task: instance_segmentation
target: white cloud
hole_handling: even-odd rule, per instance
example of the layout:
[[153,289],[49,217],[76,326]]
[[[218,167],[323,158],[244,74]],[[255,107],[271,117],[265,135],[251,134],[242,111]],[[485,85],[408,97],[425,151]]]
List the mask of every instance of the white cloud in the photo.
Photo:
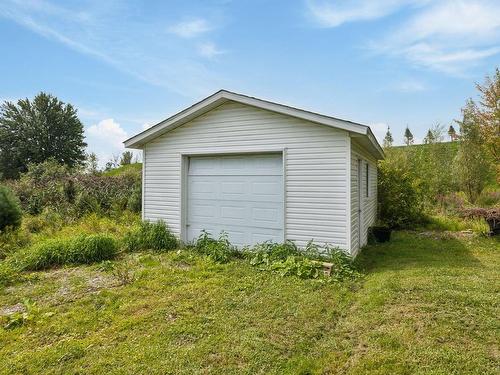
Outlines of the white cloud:
[[307,2],[308,11],[310,15],[316,23],[323,27],[336,27],[349,22],[374,20],[388,15],[395,12],[406,5],[414,3],[422,3],[422,1],[412,0],[358,0],[324,1],[311,0]]
[[427,85],[420,81],[413,79],[407,79],[396,83],[389,87],[390,90],[396,91],[404,93],[420,92],[425,91],[428,89]]
[[194,19],[183,21],[168,28],[168,32],[175,34],[180,37],[187,38],[193,38],[205,33],[211,30],[212,28],[208,22],[205,19],[197,18]]
[[[47,39],[58,42],[71,49],[94,58],[111,66],[119,71],[151,85],[166,88],[180,95],[190,97],[200,97],[220,86],[227,85],[225,78],[207,69],[202,59],[185,58],[179,51],[182,47],[175,43],[170,43],[163,38],[151,38],[150,36],[165,33],[165,26],[152,23],[129,23],[125,28],[122,20],[132,18],[134,10],[123,3],[109,2],[95,2],[86,5],[78,2],[57,4],[44,0],[30,1],[5,0],[0,9],[0,18],[6,18]],[[171,28],[178,36],[193,37],[213,29],[204,19],[193,19]]]
[[464,1],[432,1],[400,24],[400,25],[381,41],[377,42],[372,45],[376,51],[405,59],[413,65],[457,75],[463,74],[467,69],[476,65],[486,58],[493,56],[500,53],[500,2],[480,0]]
[[114,155],[120,155],[124,150],[123,142],[128,136],[126,131],[114,119],[111,118],[102,120],[86,129],[86,141],[88,144],[88,151],[96,153],[100,161],[100,165],[104,165]]
[[414,16],[406,26],[402,37],[407,40],[412,41],[416,41],[432,37],[446,40],[449,38],[475,41],[482,38],[489,39],[498,34],[498,29],[500,26],[500,3],[496,2],[479,0],[466,1],[456,0],[448,1],[439,1],[430,6],[425,8]]
[[212,59],[220,55],[225,53],[225,51],[218,49],[218,48],[214,43],[210,42],[206,42],[199,45],[198,46],[198,51],[200,55],[207,58]]
[[496,0],[352,0],[329,1],[325,0],[309,0],[307,4],[308,14],[319,26],[332,28],[347,23],[373,20],[382,18],[400,11],[405,11],[403,20],[378,41],[370,43],[374,51],[403,59],[414,65],[455,75],[460,75],[483,60],[500,53],[500,2]]

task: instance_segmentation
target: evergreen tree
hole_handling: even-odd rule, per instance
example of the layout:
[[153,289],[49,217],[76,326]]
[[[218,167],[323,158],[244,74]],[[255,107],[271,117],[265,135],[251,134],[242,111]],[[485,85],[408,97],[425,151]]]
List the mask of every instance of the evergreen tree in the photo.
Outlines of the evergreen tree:
[[393,139],[392,135],[390,131],[390,127],[388,127],[383,142],[383,147],[386,148],[391,147],[393,144]]
[[451,141],[455,141],[458,137],[457,138],[457,134],[453,126],[454,125],[450,125],[448,132]]
[[429,144],[434,143],[434,136],[433,132],[429,129],[425,138],[424,137],[424,142],[425,144]]
[[413,144],[414,140],[413,134],[411,132],[408,126],[407,126],[404,133],[404,141],[407,146]]
[[19,174],[26,171],[29,163],[40,163],[52,158],[59,163],[71,167],[82,165],[85,159],[84,147],[85,148],[83,125],[77,116],[76,110],[70,104],[66,104],[51,95],[42,92],[31,101],[27,99],[18,100],[17,104],[7,101],[0,106],[0,174],[4,178],[17,178]]

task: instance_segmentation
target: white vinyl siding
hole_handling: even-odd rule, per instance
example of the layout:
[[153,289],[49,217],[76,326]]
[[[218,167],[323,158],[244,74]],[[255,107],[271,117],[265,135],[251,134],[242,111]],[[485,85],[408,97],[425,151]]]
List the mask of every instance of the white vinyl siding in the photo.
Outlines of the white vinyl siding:
[[[370,226],[374,225],[377,217],[377,164],[375,159],[371,157],[353,140],[351,140],[351,226],[351,254],[356,255],[360,248],[359,238],[361,237],[361,247],[367,243],[368,229]],[[358,209],[359,207],[358,202],[360,196],[361,198],[361,206],[363,222],[361,226],[362,230],[361,236],[359,234]],[[361,180],[358,184],[358,160],[361,160]],[[369,180],[367,185],[366,178],[366,167],[368,164],[368,176]],[[359,188],[361,188],[361,194],[357,193]],[[368,197],[366,189],[368,185]]]
[[285,204],[284,221],[285,239],[296,241],[299,246],[303,246],[312,239],[319,244],[325,243],[347,249],[349,245],[350,226],[348,222],[349,196],[348,172],[350,138],[345,131],[233,102],[228,102],[149,142],[144,149],[145,158],[144,185],[144,218],[148,220],[164,219],[176,235],[181,235],[181,167],[183,155],[237,154],[282,151],[284,156],[284,186]]

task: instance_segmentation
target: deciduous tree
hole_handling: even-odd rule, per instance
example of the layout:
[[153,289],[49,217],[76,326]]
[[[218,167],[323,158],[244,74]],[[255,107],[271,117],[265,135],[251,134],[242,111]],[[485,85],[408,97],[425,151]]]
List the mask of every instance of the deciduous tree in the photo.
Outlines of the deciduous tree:
[[460,126],[461,137],[455,165],[457,175],[461,186],[463,190],[467,195],[469,200],[473,203],[481,193],[488,179],[491,169],[491,164],[488,153],[486,152],[485,141],[483,134],[481,130],[480,119],[477,115],[477,107],[473,101],[469,100],[464,108],[462,109],[463,119],[457,122]]
[[7,101],[0,106],[0,173],[3,178],[17,178],[19,174],[26,171],[29,163],[39,163],[52,158],[61,164],[73,167],[83,164],[85,157],[84,149],[85,147],[83,125],[77,116],[77,112],[72,105],[64,103],[52,95],[41,92],[33,100],[22,99],[15,103]]

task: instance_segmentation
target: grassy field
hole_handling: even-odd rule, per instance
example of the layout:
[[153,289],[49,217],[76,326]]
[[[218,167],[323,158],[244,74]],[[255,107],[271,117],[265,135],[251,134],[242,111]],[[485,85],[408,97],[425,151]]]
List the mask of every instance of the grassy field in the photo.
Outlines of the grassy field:
[[437,238],[399,232],[391,243],[367,247],[357,261],[364,276],[360,279],[339,284],[285,277],[253,268],[246,262],[238,260],[222,265],[186,252],[130,254],[115,262],[32,273],[26,281],[3,289],[0,293],[0,313],[3,317],[0,333],[0,373],[63,374],[116,374],[274,373],[419,374],[497,374],[499,367],[499,296],[500,244],[497,238]]

